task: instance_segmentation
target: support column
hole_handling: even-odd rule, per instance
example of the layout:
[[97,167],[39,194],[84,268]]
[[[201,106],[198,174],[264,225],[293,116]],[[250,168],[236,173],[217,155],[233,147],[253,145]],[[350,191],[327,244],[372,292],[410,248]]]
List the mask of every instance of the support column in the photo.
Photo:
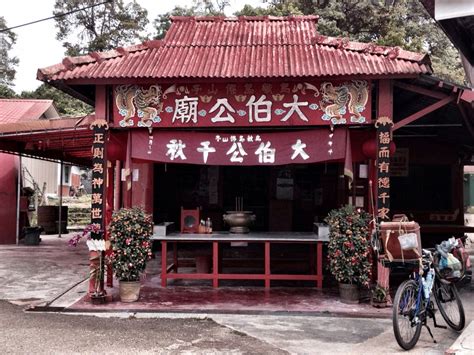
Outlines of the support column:
[[[392,82],[388,80],[379,80],[377,119],[375,124],[376,130],[377,154],[374,169],[374,174],[376,178],[374,181],[375,201],[375,210],[378,221],[389,221],[391,213],[390,208],[390,145],[392,141],[393,115],[393,93]],[[380,258],[377,261],[377,282],[381,287],[389,288],[389,282],[390,270],[382,265]]]
[[[114,199],[114,167],[112,162],[108,160],[107,165],[107,176],[106,198],[105,221],[104,238],[107,242],[110,237],[106,227],[110,222],[112,218]],[[107,275],[106,281],[107,287],[113,287],[113,271],[112,266],[109,262],[106,266],[107,271],[106,275]],[[104,252],[108,257],[113,250],[109,249]]]
[[91,207],[91,223],[93,227],[91,234],[91,239],[88,243],[90,254],[90,269],[89,292],[89,297],[105,297],[104,282],[104,277],[105,241],[104,237],[106,212],[107,186],[107,161],[105,145],[107,140],[108,124],[106,120],[107,114],[107,103],[106,90],[105,86],[96,86],[96,119],[90,126],[93,132],[92,155],[92,184]]

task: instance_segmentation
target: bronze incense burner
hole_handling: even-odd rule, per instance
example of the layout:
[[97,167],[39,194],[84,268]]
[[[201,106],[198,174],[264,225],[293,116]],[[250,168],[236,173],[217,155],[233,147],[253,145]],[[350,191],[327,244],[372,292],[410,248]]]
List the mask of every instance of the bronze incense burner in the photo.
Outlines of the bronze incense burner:
[[255,222],[256,218],[255,214],[251,211],[228,211],[223,215],[223,219],[226,224],[230,226],[230,233],[238,234],[242,234],[249,233],[250,229],[248,228]]

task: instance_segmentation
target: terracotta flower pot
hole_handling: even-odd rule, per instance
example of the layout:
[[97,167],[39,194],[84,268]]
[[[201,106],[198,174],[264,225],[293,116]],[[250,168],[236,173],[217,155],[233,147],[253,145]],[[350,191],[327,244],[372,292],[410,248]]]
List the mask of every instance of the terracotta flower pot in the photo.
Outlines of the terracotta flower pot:
[[121,302],[134,302],[138,300],[139,299],[140,289],[140,281],[119,281],[119,291]]
[[355,304],[359,303],[359,289],[357,285],[353,284],[349,284],[339,283],[339,287],[341,302],[351,304]]

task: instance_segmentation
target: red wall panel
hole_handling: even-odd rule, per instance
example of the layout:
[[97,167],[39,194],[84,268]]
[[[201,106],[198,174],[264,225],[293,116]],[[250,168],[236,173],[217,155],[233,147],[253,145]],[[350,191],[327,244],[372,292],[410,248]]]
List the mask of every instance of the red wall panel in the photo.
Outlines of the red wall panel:
[[16,210],[17,202],[17,182],[19,159],[17,156],[5,154],[0,154],[0,227],[0,244],[16,244],[16,222],[17,208]]

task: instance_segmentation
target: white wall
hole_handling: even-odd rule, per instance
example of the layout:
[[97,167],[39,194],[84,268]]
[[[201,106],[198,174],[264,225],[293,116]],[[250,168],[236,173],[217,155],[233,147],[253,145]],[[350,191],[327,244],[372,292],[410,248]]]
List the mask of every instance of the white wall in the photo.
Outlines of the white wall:
[[[58,180],[59,164],[57,163],[46,161],[31,158],[23,157],[22,160],[22,167],[25,167],[31,174],[41,190],[45,181],[46,183],[46,193],[57,194],[58,192]],[[25,172],[23,176],[24,187],[25,186],[33,188],[30,176]]]

